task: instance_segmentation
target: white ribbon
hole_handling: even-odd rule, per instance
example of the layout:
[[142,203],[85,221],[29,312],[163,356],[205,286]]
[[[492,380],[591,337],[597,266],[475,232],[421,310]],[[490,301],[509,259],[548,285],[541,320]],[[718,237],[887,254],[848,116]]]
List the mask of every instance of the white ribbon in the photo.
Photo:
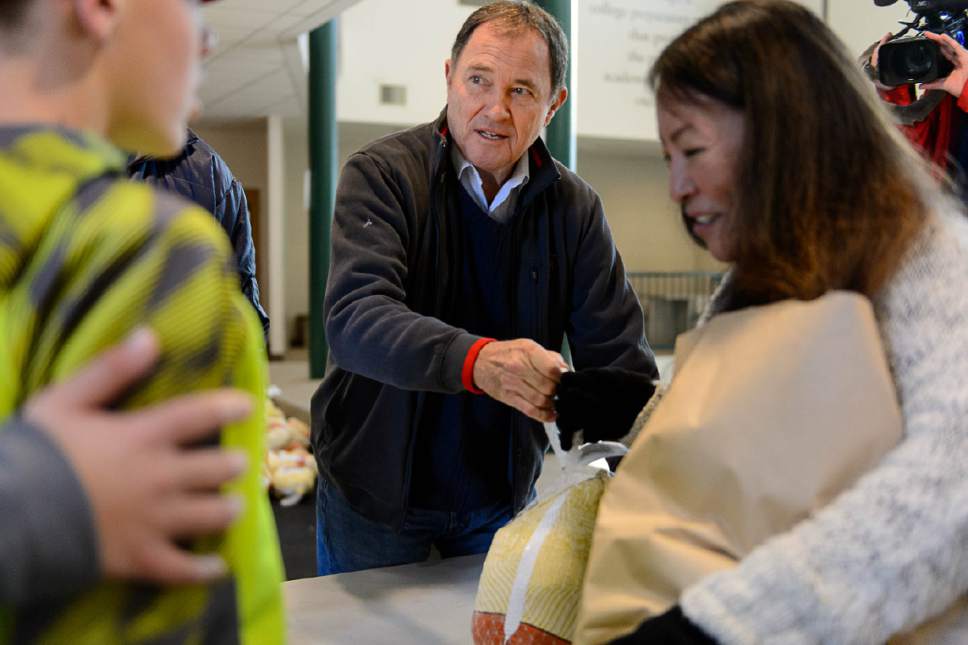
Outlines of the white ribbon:
[[517,572],[510,595],[504,625],[504,642],[507,643],[520,626],[524,612],[528,589],[538,555],[545,539],[556,521],[560,510],[568,495],[566,490],[558,496],[547,510],[537,528],[527,543],[518,566]]
[[602,442],[580,446],[574,445],[571,451],[564,451],[561,447],[559,433],[556,423],[549,422],[543,424],[551,447],[562,472],[555,490],[544,499],[557,496],[545,512],[538,526],[527,543],[521,557],[509,598],[504,624],[504,643],[508,641],[519,628],[524,613],[529,585],[538,556],[546,538],[556,523],[560,510],[567,498],[571,487],[596,475],[598,468],[609,470],[603,458],[618,455],[623,455],[628,451],[624,445],[613,442]]

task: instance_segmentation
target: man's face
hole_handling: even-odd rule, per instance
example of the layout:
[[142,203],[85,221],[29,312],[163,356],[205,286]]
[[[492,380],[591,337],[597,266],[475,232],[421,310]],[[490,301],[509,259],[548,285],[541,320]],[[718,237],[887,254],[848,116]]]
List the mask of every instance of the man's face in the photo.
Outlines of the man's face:
[[111,100],[110,138],[123,147],[149,154],[163,156],[178,153],[183,145],[189,115],[197,103],[196,95],[200,81],[201,35],[201,20],[197,0],[131,0],[121,5],[116,31],[104,51],[110,76]]
[[451,136],[465,158],[477,168],[487,185],[489,179],[498,185],[505,181],[520,158],[537,138],[542,127],[548,124],[567,94],[565,89],[552,93],[548,44],[537,31],[527,29],[509,33],[490,23],[485,23],[476,28],[457,61],[448,61],[445,65],[448,93],[447,121]]

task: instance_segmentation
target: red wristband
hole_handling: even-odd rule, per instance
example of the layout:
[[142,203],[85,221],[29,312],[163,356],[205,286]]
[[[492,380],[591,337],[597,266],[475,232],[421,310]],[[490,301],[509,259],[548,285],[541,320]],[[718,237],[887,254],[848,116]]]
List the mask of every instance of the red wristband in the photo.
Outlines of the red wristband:
[[484,346],[496,340],[492,338],[481,338],[474,343],[468,351],[463,364],[461,379],[462,383],[466,390],[474,394],[483,394],[483,391],[476,387],[473,378],[473,371],[478,355]]
[[968,112],[968,81],[967,79],[965,85],[962,89],[962,91],[956,102],[959,109],[964,112]]

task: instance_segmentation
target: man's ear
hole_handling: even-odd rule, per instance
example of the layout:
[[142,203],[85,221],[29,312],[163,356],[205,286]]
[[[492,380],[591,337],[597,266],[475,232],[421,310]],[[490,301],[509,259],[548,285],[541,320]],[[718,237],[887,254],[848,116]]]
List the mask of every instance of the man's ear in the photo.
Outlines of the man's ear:
[[452,69],[452,62],[450,58],[446,59],[444,64],[445,68],[445,79],[448,87],[450,86]]
[[69,0],[70,5],[72,6],[77,25],[82,32],[100,42],[106,41],[114,32],[120,19],[121,7],[126,0]]
[[557,111],[565,102],[568,96],[568,92],[566,88],[562,87],[549,108],[544,121],[544,126],[547,127]]

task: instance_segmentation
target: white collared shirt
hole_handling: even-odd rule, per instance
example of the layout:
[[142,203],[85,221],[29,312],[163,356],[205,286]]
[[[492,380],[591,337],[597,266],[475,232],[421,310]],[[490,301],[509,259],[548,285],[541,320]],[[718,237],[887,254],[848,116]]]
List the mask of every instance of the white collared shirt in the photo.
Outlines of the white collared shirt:
[[494,220],[500,223],[506,223],[514,213],[513,206],[515,200],[510,198],[529,181],[529,158],[527,150],[522,156],[517,163],[510,177],[503,183],[489,205],[483,189],[482,179],[476,167],[464,158],[456,145],[451,145],[451,159],[461,184],[478,206]]

